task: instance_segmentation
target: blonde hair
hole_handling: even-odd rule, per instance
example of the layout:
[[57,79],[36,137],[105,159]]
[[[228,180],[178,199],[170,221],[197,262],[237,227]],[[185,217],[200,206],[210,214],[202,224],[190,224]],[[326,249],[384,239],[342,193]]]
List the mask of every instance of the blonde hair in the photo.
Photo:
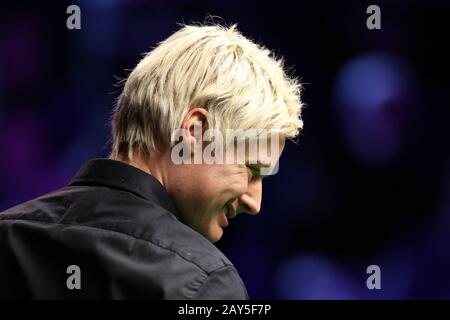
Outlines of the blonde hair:
[[181,29],[162,42],[142,59],[128,77],[114,111],[112,122],[112,133],[113,143],[111,156],[115,158],[120,154],[131,160],[135,151],[149,155],[171,145],[171,133],[180,127],[185,116],[193,107],[202,107],[208,110],[208,126],[223,131],[227,129],[275,129],[286,138],[295,138],[304,125],[301,119],[302,102],[300,98],[301,86],[297,79],[288,76],[285,72],[282,59],[277,58],[266,48],[253,42],[245,37],[236,29],[236,25],[229,27],[214,25],[184,25]]

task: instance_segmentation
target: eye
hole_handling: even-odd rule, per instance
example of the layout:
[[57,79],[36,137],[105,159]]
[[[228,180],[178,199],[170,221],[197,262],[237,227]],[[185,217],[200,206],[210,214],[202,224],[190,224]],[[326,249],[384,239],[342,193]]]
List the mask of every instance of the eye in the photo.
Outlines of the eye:
[[246,165],[247,169],[248,176],[248,180],[251,181],[253,178],[253,171],[251,167],[252,166]]
[[247,166],[249,181],[253,180],[254,178],[258,178],[260,175],[259,167],[255,165],[248,164]]

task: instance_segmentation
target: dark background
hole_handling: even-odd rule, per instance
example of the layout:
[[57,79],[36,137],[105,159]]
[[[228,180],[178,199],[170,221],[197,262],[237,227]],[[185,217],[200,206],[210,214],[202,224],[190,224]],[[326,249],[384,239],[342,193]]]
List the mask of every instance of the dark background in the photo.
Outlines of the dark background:
[[[238,268],[252,299],[450,299],[450,228],[449,87],[449,24],[450,6],[444,1],[222,1],[87,1],[2,2],[0,13],[0,211],[64,185],[87,159],[109,155],[109,119],[112,106],[121,89],[116,80],[126,77],[142,55],[179,28],[176,23],[203,22],[208,14],[222,17],[207,20],[227,24],[236,23],[243,34],[283,56],[293,75],[299,77],[304,85],[304,129],[297,144],[288,143],[280,163],[280,173],[264,181],[262,213],[256,217],[244,216],[232,221],[218,245]],[[81,7],[81,30],[68,30],[66,9],[71,3]],[[371,3],[381,7],[381,30],[368,30],[366,9]],[[367,267],[373,263],[381,268],[381,290],[367,290]]]

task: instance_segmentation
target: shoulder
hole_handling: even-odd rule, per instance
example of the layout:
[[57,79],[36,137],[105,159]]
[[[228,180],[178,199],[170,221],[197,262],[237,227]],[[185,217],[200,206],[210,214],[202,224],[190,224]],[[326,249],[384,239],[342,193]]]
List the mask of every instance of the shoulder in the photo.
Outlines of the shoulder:
[[98,258],[108,268],[108,272],[119,272],[115,277],[128,277],[131,273],[136,282],[129,287],[157,287],[163,292],[162,297],[172,299],[247,299],[246,289],[236,269],[227,257],[213,244],[201,235],[177,219],[173,214],[157,204],[124,191],[111,190],[106,188],[89,189],[69,186],[12,208],[0,214],[0,224],[15,224],[14,232],[18,236],[25,236],[32,229],[33,236],[56,242]]

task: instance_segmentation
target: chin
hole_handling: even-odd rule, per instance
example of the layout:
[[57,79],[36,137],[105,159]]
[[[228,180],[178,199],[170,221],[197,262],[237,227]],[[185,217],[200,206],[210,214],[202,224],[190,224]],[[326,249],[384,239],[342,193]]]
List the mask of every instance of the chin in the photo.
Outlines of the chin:
[[218,242],[221,238],[223,234],[223,232],[222,228],[218,226],[219,227],[214,228],[214,230],[211,230],[206,237],[207,237],[207,239],[213,243],[214,243]]

